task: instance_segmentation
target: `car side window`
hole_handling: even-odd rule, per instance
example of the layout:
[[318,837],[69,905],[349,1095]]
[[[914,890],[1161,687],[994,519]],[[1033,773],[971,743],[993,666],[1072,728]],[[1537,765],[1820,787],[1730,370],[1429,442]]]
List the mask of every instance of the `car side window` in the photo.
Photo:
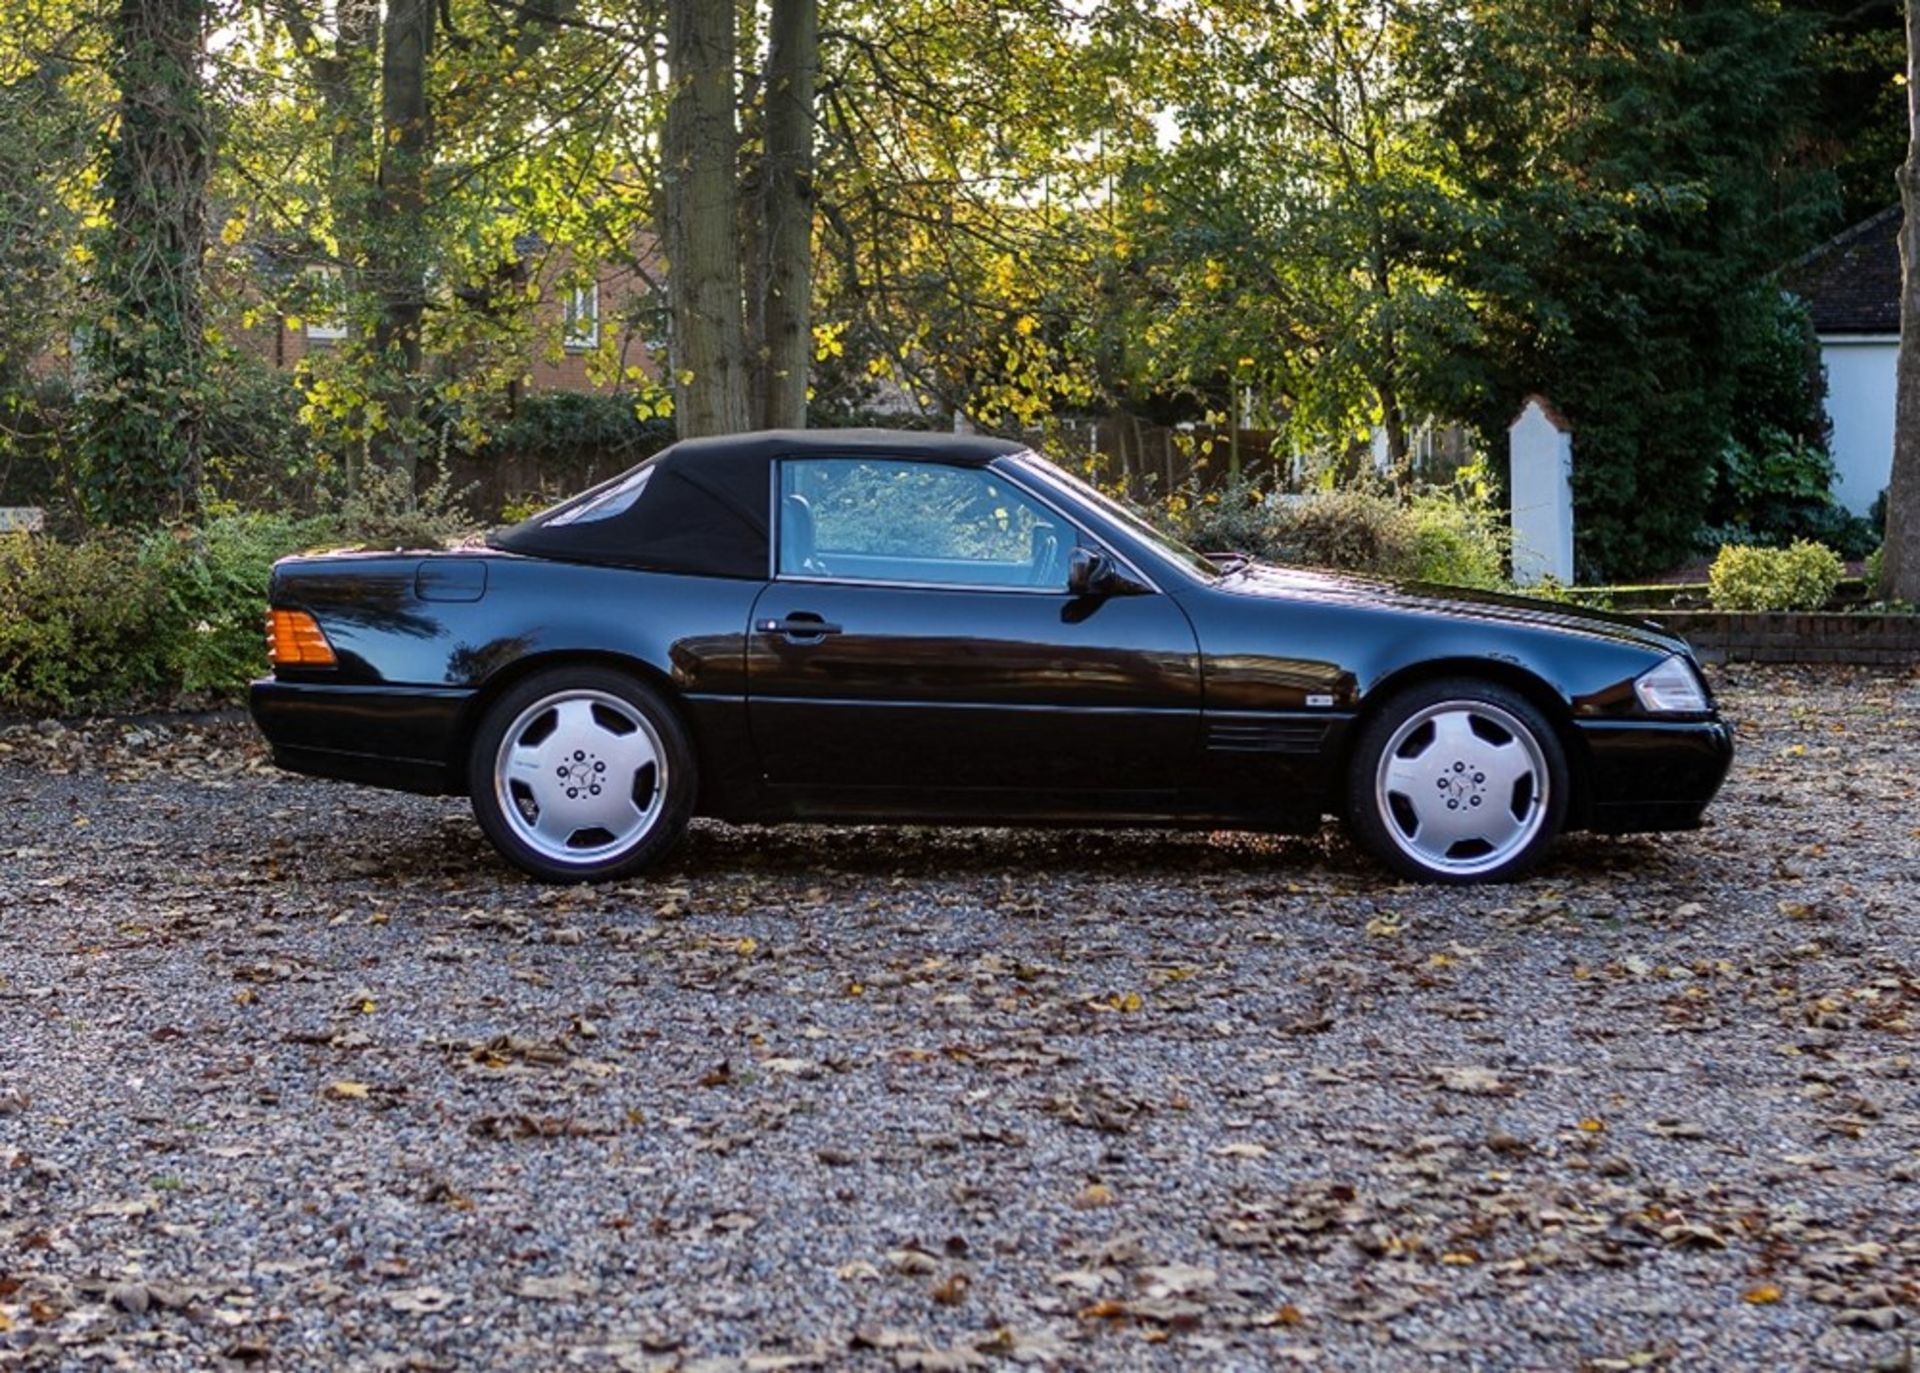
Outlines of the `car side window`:
[[781,463],[778,566],[781,575],[841,580],[1064,591],[1075,531],[1056,514],[989,469],[887,458],[792,459]]

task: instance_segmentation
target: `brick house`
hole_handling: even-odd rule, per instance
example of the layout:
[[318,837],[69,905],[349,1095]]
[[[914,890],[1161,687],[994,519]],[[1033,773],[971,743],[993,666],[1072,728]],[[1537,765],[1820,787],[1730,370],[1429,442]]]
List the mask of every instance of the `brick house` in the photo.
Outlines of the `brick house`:
[[[639,266],[603,262],[590,284],[572,284],[572,256],[529,234],[515,240],[516,260],[500,269],[501,284],[520,287],[531,277],[540,284],[523,374],[508,385],[511,394],[547,391],[607,393],[634,388],[631,368],[648,383],[660,380],[658,354],[665,338],[664,313],[653,284],[659,258],[648,240],[637,255]],[[305,359],[341,346],[348,334],[344,322],[317,307],[309,316],[255,312],[251,323],[229,322],[226,335],[234,344],[280,370],[293,370]],[[255,250],[255,258],[270,272],[305,271],[324,278],[331,268],[290,266],[298,254]],[[450,308],[489,308],[473,293],[460,292]]]

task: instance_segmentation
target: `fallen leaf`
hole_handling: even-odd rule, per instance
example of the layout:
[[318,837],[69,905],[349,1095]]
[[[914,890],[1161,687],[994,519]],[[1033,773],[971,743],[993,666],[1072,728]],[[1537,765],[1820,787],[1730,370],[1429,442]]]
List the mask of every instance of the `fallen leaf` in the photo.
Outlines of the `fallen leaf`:
[[1465,1066],[1436,1069],[1435,1074],[1444,1090],[1471,1095],[1500,1096],[1513,1094],[1514,1088],[1503,1080],[1493,1071],[1484,1067]]
[[592,1295],[596,1289],[592,1282],[578,1277],[567,1275],[523,1277],[517,1288],[517,1295],[528,1300],[566,1301]]
[[456,1300],[452,1294],[441,1288],[432,1285],[394,1291],[387,1296],[386,1303],[391,1310],[405,1314],[431,1314],[444,1310]]

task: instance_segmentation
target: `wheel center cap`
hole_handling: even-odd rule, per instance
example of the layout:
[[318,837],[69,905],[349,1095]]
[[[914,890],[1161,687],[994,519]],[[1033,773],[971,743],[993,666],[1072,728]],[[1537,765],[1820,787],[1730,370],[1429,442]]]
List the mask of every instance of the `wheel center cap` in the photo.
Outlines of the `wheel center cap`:
[[1461,759],[1456,759],[1440,774],[1437,784],[1449,810],[1479,807],[1484,804],[1487,778],[1484,771]]
[[576,748],[562,758],[555,767],[555,774],[568,799],[578,799],[583,795],[593,797],[601,795],[606,781],[606,763],[588,750]]

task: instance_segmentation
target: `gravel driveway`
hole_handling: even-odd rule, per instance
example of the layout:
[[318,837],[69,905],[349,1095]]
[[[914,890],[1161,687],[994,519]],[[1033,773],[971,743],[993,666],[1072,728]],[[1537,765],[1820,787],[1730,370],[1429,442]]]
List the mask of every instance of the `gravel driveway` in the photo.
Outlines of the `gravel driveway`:
[[1419,1368],[1910,1367],[1920,1302],[1920,675],[1743,670],[1719,678],[1743,750],[1709,830],[1689,836],[1566,840],[1543,876],[1508,888],[1445,891],[1394,884],[1331,833],[1321,837],[698,828],[658,879],[591,891],[529,886],[486,849],[464,806],[276,775],[238,720],[13,728],[0,745],[0,1367],[732,1368],[1054,1366]]

